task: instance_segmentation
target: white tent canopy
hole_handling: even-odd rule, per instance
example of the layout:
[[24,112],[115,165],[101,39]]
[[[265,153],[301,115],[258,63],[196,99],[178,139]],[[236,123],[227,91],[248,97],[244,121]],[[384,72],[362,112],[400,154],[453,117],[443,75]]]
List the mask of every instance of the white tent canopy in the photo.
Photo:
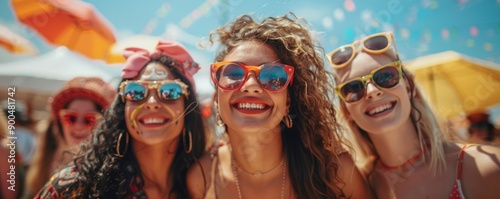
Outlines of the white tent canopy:
[[21,90],[26,92],[43,93],[53,93],[61,88],[65,82],[74,77],[81,76],[94,76],[101,77],[102,79],[111,83],[116,83],[120,78],[121,67],[117,65],[112,66],[108,65],[101,61],[93,61],[74,53],[63,47],[59,47],[52,51],[37,57],[33,57],[13,62],[0,64],[0,87],[15,86],[17,90]]
[[28,57],[23,59],[0,64],[0,89],[4,91],[0,93],[0,99],[5,100],[11,96],[7,96],[7,87],[15,87],[15,94],[13,97],[17,103],[29,103],[34,110],[43,111],[47,111],[47,104],[49,97],[59,90],[69,80],[78,76],[94,76],[99,77],[106,81],[111,83],[116,88],[121,79],[120,75],[122,66],[118,65],[110,65],[106,64],[102,61],[90,60],[78,54],[74,53],[63,47],[59,47],[47,53],[37,56]]
[[[60,89],[64,83],[74,77],[81,76],[97,76],[110,83],[116,88],[121,78],[121,71],[123,64],[117,64],[111,65],[99,60],[92,60],[70,51],[65,47],[59,47],[49,52],[38,56],[33,56],[0,64],[0,88],[6,92],[0,93],[0,99],[6,99],[7,95],[6,88],[10,86],[16,87],[16,99],[32,101],[36,109],[41,110],[45,110],[47,98]],[[202,69],[194,76],[197,86],[197,90],[199,99],[204,99],[212,96],[213,90],[213,86],[210,82],[208,65],[209,61],[196,50],[193,50],[193,57],[197,57],[202,63]]]

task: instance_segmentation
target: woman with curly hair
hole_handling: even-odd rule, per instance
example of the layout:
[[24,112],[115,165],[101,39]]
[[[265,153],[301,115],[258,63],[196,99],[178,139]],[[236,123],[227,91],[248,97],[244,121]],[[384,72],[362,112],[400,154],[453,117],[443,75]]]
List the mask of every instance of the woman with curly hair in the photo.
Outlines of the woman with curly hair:
[[399,58],[393,36],[390,31],[371,35],[353,43],[339,47],[331,52],[328,57],[335,72],[336,81],[338,85],[335,89],[340,99],[341,110],[353,134],[353,138],[359,147],[358,153],[361,160],[361,167],[367,173],[369,181],[379,198],[438,198],[497,198],[500,193],[498,186],[500,182],[500,149],[489,146],[474,146],[458,143],[453,143],[443,138],[444,134],[436,117],[416,84],[414,76],[404,68]]
[[26,177],[26,190],[24,194],[24,198],[32,198],[44,185],[57,170],[63,167],[72,160],[73,156],[77,153],[79,144],[89,139],[97,122],[102,116],[106,108],[108,108],[116,94],[115,89],[105,81],[98,77],[76,77],[71,79],[57,92],[49,99],[50,113],[49,123],[47,129],[38,136],[37,149],[34,155],[33,162],[29,168]]
[[103,122],[99,125],[90,142],[83,147],[83,152],[74,161],[74,165],[62,170],[49,181],[36,198],[188,198],[185,177],[189,166],[199,158],[205,151],[205,129],[198,105],[193,75],[200,68],[185,48],[179,43],[166,41],[159,41],[155,51],[151,52],[140,48],[127,48],[124,54],[127,60],[123,69],[119,92],[112,105],[105,113]]
[[332,103],[332,95],[328,95],[333,86],[325,71],[321,47],[314,42],[309,31],[303,23],[291,13],[284,16],[266,18],[260,23],[253,20],[251,16],[244,15],[212,32],[210,38],[212,43],[217,39],[223,46],[211,67],[211,77],[217,87],[214,99],[217,124],[225,127],[230,140],[229,144],[219,147],[215,154],[207,154],[200,161],[201,165],[193,165],[188,174],[188,184],[192,198],[340,198],[344,197],[361,198],[371,198],[371,193],[348,153],[341,148],[341,139],[338,133],[339,127],[334,116],[336,111]]

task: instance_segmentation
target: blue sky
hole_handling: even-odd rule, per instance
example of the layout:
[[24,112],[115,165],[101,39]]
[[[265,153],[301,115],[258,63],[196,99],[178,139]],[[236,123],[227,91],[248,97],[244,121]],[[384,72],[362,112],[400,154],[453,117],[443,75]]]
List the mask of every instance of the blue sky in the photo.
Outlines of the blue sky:
[[[376,0],[312,0],[308,1],[290,0],[280,0],[276,1],[260,0],[247,1],[241,0],[193,0],[189,1],[183,0],[162,1],[158,0],[141,1],[135,0],[107,1],[87,0],[104,16],[113,24],[118,40],[137,34],[149,34],[179,41],[185,45],[202,66],[210,63],[214,56],[214,49],[202,49],[198,45],[210,31],[242,14],[250,14],[259,20],[269,16],[276,16],[291,12],[306,19],[310,23],[315,36],[319,40],[326,52],[366,35],[382,31],[394,31],[396,42],[403,61],[407,61],[420,56],[451,50],[474,57],[494,62],[500,64],[500,0]],[[46,42],[17,21],[8,0],[2,0],[0,4],[0,23],[31,40],[43,54],[51,50],[55,47]],[[9,54],[0,48],[0,63],[15,60],[22,56]],[[201,72],[205,75],[196,74],[206,85],[208,81],[206,65]]]
[[[405,60],[409,60],[420,56],[448,50],[452,50],[478,58],[500,63],[500,0],[388,0],[384,1],[362,0],[316,0],[310,1],[288,0],[282,0],[270,2],[266,0],[245,1],[241,0],[191,0],[189,4],[184,0],[161,1],[157,0],[141,1],[135,0],[109,1],[87,0],[92,4],[113,24],[119,39],[135,34],[140,34],[144,33],[179,40],[190,48],[195,48],[201,38],[208,35],[209,31],[241,14],[249,13],[259,19],[269,16],[282,15],[287,12],[294,12],[297,16],[305,18],[313,27],[324,48],[328,51],[340,45],[351,42],[357,37],[385,30],[394,30],[399,50]],[[54,47],[44,42],[34,33],[23,29],[15,17],[8,0],[2,0],[0,7],[0,23],[8,26],[32,40],[42,52],[48,51]],[[210,57],[210,52],[205,50],[201,52]]]
[[[201,49],[198,44],[204,40],[210,31],[242,14],[250,14],[259,20],[269,16],[276,16],[291,12],[306,19],[310,23],[315,36],[327,52],[341,45],[349,43],[363,36],[382,31],[393,31],[401,58],[406,61],[425,55],[450,50],[500,64],[500,0],[376,0],[319,0],[315,1],[281,0],[277,1],[259,0],[248,1],[240,0],[199,0],[183,1],[179,0],[165,1],[156,0],[142,1],[135,0],[109,1],[88,0],[114,27],[118,40],[137,34],[148,34],[178,41],[184,44],[192,53],[199,63],[207,65],[214,59],[214,49]],[[8,0],[0,0],[0,24],[4,25],[32,41],[43,54],[51,50],[55,47],[48,43],[17,21]],[[23,56],[12,55],[0,48],[0,62],[8,62]],[[208,72],[206,65],[201,73]],[[204,80],[207,75],[197,75]]]
[[[207,36],[210,31],[242,14],[250,14],[259,20],[269,16],[276,16],[291,12],[307,20],[310,24],[315,36],[327,52],[341,45],[349,43],[363,36],[382,31],[393,31],[401,58],[406,62],[421,56],[452,50],[470,56],[500,64],[500,0],[307,0],[279,0],[275,1],[263,0],[246,1],[242,0],[172,0],[168,1],[152,0],[145,1],[133,0],[87,0],[105,17],[109,20],[114,27],[118,41],[136,34],[146,34],[176,40],[184,44],[203,68],[195,77],[200,92],[210,92],[214,89],[209,80],[207,65],[214,59],[214,49],[202,49],[197,45]],[[56,48],[17,21],[10,5],[10,0],[0,0],[0,23],[32,41],[41,53],[46,53]],[[25,55],[13,55],[0,48],[0,63],[29,58]]]

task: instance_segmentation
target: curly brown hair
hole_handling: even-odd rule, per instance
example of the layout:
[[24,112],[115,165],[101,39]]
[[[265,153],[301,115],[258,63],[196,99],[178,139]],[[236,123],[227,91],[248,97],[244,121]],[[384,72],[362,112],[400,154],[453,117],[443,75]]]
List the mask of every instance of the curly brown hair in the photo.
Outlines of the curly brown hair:
[[266,44],[281,58],[280,62],[294,67],[295,72],[293,82],[289,87],[288,91],[291,101],[289,114],[293,117],[293,128],[282,128],[282,139],[284,150],[287,155],[290,176],[294,191],[298,198],[332,198],[345,197],[341,187],[345,184],[337,175],[339,164],[336,151],[340,145],[341,139],[338,133],[340,129],[334,116],[336,112],[332,101],[333,82],[329,73],[325,68],[323,59],[324,51],[322,47],[314,41],[305,20],[297,17],[292,12],[283,16],[266,18],[261,23],[254,21],[250,15],[243,15],[213,31],[208,38],[211,45],[217,41],[221,43],[221,48],[215,59],[216,62],[223,61],[226,56],[243,42],[254,41]]
[[[121,96],[117,95],[110,107],[106,111],[103,118],[89,142],[85,142],[77,156],[70,167],[74,167],[78,172],[78,176],[70,183],[63,183],[59,188],[61,198],[125,198],[130,196],[132,191],[134,191],[129,189],[131,185],[142,191],[144,187],[144,179],[135,154],[131,151],[132,143],[126,144],[119,137],[120,133],[129,133],[126,125],[125,116],[125,102],[121,100]],[[158,63],[171,70],[173,74],[188,86],[190,95],[185,100],[185,109],[193,109],[188,111],[184,117],[185,121],[184,128],[193,133],[192,140],[192,151],[186,152],[187,146],[183,139],[179,139],[173,162],[170,169],[170,173],[174,176],[172,180],[172,188],[169,194],[169,198],[189,198],[185,182],[185,176],[190,165],[194,163],[202,156],[205,151],[206,127],[203,121],[197,99],[196,93],[192,90],[193,86],[181,70],[181,63],[169,57],[163,56],[158,58],[154,58],[148,63]],[[120,151],[128,151],[121,157],[117,156],[116,150],[119,145]],[[128,80],[122,78],[122,82]],[[59,171],[64,173],[66,170]]]

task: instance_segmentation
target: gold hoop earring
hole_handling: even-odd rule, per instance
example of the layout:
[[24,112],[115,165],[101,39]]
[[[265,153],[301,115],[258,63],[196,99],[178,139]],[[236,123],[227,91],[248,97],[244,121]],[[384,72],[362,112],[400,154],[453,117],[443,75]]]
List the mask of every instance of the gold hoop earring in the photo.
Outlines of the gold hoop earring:
[[[123,131],[118,135],[116,147],[116,152],[115,156],[120,157],[124,157],[127,151],[129,142],[129,134]],[[121,146],[122,142],[123,134],[125,134],[125,142],[123,151],[122,153]]]
[[290,115],[288,113],[285,117],[284,115],[283,121],[286,127],[288,128],[292,128],[293,125],[293,121]]
[[187,150],[186,149],[186,131],[184,128],[183,133],[183,141],[184,149],[187,155],[188,154],[192,151],[192,134],[190,130],[188,130],[189,144],[189,146]]
[[217,126],[221,126],[219,127],[225,126],[225,124],[220,115],[218,111],[216,114],[216,120]]

